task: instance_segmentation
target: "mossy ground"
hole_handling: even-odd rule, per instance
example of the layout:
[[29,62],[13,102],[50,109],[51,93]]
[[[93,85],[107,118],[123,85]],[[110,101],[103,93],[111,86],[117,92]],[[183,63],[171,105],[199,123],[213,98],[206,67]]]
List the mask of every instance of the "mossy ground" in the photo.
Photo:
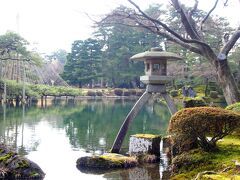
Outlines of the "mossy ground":
[[177,174],[170,179],[175,180],[179,180],[192,179],[197,176],[198,173],[206,171],[213,171],[217,174],[205,175],[201,179],[215,179],[219,178],[224,180],[227,179],[240,179],[240,169],[236,167],[234,160],[240,161],[240,136],[226,136],[223,140],[218,142],[219,150],[215,152],[211,152],[207,153],[199,149],[190,151],[179,156],[179,161],[181,158],[188,163],[186,164],[182,163],[182,168],[181,166]]
[[205,93],[205,85],[197,85],[199,86],[195,86],[194,89],[196,93],[197,96],[194,98],[188,97],[184,97],[182,94],[182,89],[179,89],[178,91],[178,95],[173,97],[176,101],[186,101],[193,100],[198,101],[203,99],[207,104],[210,103],[217,103],[215,104],[221,103],[225,103],[225,100],[223,96],[222,95],[218,95],[218,98],[212,98],[208,96],[206,98]]

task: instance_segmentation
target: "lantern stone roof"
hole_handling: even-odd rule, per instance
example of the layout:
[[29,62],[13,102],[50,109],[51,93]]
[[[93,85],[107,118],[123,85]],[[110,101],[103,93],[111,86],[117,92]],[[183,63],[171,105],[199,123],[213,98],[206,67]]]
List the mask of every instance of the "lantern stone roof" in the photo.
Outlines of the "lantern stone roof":
[[162,52],[160,48],[153,48],[149,51],[147,51],[140,53],[139,53],[135,55],[130,58],[132,60],[143,61],[151,59],[158,60],[156,59],[161,60],[182,60],[182,58],[178,55],[174,53],[163,51]]

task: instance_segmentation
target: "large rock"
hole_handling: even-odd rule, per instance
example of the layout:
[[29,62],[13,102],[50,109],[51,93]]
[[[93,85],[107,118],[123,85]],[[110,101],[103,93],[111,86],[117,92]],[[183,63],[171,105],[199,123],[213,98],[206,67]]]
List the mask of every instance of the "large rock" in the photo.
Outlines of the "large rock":
[[118,154],[112,153],[107,153],[99,156],[83,157],[82,157],[77,160],[77,167],[79,170],[90,169],[88,170],[94,169],[98,170],[98,169],[102,170],[106,170],[118,168],[126,168],[135,167],[138,163],[135,157],[130,157]]
[[43,179],[45,175],[45,174],[39,166],[35,163],[24,157],[17,155],[17,153],[16,153],[5,146],[6,145],[0,144],[0,179]]

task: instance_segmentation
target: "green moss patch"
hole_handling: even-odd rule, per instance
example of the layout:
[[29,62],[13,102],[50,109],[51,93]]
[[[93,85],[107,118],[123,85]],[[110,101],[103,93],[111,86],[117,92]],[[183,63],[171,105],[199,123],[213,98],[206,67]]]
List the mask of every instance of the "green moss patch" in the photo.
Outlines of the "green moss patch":
[[137,164],[137,159],[134,157],[130,157],[118,154],[112,153],[106,153],[106,154],[98,156],[86,157],[82,157],[77,160],[77,167],[80,169],[84,168],[95,169],[105,169],[105,170],[117,168],[126,168],[135,167]]
[[132,137],[141,138],[150,139],[161,138],[161,135],[145,134],[136,134],[131,136],[134,136]]
[[230,105],[226,107],[227,110],[231,110],[235,112],[240,113],[240,102],[238,103],[237,103]]
[[8,160],[14,156],[15,154],[16,156],[16,153],[9,151],[11,152],[9,152],[5,154],[0,156],[0,163],[2,163],[6,164]]

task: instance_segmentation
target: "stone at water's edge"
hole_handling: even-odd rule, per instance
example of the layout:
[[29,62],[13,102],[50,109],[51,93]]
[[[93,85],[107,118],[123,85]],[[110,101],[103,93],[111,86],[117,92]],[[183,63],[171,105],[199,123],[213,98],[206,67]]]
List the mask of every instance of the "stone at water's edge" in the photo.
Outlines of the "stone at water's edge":
[[171,136],[166,136],[162,138],[163,148],[162,146],[162,151],[166,154],[168,158],[171,158],[171,153],[172,141]]
[[19,155],[5,146],[4,144],[0,144],[0,179],[43,179],[45,175],[45,174],[39,166],[35,163],[24,157],[19,156]]
[[79,170],[84,169],[97,169],[106,170],[118,168],[126,168],[135,167],[138,163],[136,158],[134,157],[130,157],[118,154],[112,153],[107,153],[99,156],[83,157],[82,157],[77,160],[77,167]]
[[161,137],[160,135],[144,134],[138,134],[134,135],[131,135],[130,139],[129,150],[130,155],[134,155],[145,154],[155,155],[159,157],[160,155],[160,145]]

